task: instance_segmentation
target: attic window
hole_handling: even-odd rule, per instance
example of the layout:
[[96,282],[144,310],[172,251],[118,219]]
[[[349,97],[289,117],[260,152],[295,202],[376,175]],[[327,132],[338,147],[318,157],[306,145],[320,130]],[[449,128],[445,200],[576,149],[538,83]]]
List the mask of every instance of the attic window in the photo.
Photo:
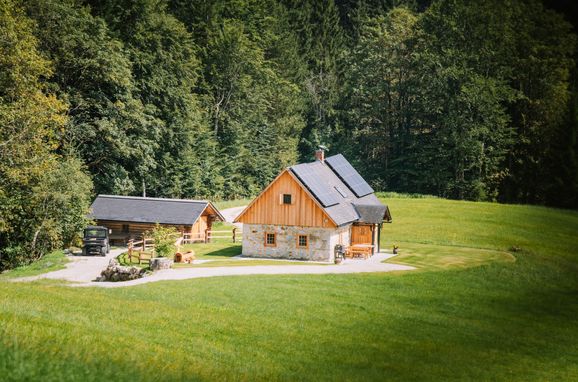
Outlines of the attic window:
[[344,190],[342,190],[339,186],[335,186],[336,191],[344,198],[348,197],[347,196],[347,195]]
[[283,204],[292,204],[292,195],[290,194],[283,194],[282,199]]

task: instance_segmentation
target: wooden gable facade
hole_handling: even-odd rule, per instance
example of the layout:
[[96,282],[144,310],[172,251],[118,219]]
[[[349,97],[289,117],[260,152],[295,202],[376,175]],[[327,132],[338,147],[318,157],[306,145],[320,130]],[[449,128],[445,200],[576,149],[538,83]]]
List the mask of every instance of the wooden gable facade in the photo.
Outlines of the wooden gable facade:
[[[333,221],[321,207],[318,202],[290,171],[284,170],[257,198],[253,200],[241,214],[237,217],[236,222],[248,224],[263,224],[330,228],[337,227]],[[290,195],[290,202],[288,197],[285,195]]]

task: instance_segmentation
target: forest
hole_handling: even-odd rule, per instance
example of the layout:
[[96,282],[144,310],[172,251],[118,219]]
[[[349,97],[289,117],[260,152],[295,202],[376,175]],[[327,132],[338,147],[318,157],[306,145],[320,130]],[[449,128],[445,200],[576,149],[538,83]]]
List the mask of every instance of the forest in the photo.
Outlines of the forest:
[[577,36],[567,9],[537,0],[419,0],[214,0],[0,0],[0,271],[38,258],[48,251],[71,243],[84,225],[91,200],[98,193],[221,200],[254,196],[286,166],[311,159],[317,145],[328,146],[329,154],[343,153],[377,191],[429,194],[447,198],[578,208],[578,141]]

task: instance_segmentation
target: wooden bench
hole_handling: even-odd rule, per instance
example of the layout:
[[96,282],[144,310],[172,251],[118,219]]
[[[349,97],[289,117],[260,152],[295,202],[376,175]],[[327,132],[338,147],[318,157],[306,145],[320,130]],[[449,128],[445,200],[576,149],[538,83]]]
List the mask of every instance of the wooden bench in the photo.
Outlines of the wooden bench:
[[357,245],[352,245],[348,247],[346,254],[346,256],[353,258],[358,257],[362,257],[366,259],[372,256],[373,248],[375,246],[368,244],[355,244]]

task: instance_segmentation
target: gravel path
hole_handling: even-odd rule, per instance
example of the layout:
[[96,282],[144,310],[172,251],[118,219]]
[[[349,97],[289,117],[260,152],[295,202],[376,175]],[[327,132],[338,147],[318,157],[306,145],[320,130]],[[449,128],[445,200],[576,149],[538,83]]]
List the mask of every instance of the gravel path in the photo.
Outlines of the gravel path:
[[[233,223],[234,219],[244,210],[246,206],[241,206],[239,207],[235,207],[222,210],[221,213],[228,223]],[[234,225],[241,229],[242,229],[242,223],[235,223]]]
[[66,264],[66,268],[61,270],[56,271],[29,277],[18,278],[11,280],[16,282],[23,281],[33,281],[41,279],[60,279],[73,282],[84,283],[89,283],[94,280],[99,276],[102,270],[105,269],[111,259],[116,257],[126,250],[126,248],[120,248],[118,249],[112,249],[107,256],[103,257],[99,256],[91,256],[69,255],[70,262]]
[[349,259],[338,265],[280,265],[225,267],[174,269],[158,271],[150,276],[140,279],[123,282],[103,282],[78,284],[73,286],[93,286],[109,288],[132,286],[158,281],[177,280],[223,276],[260,275],[317,274],[341,274],[385,272],[411,270],[416,268],[410,266],[382,263],[380,262],[394,256],[390,254],[379,253],[367,260],[353,260]]
[[[14,279],[11,281],[32,281],[42,279],[60,279],[76,283],[70,286],[92,286],[109,288],[130,286],[165,280],[179,280],[223,276],[261,275],[300,274],[336,274],[386,272],[416,269],[414,267],[381,262],[393,256],[393,254],[379,253],[367,260],[358,260],[348,259],[338,265],[280,265],[239,266],[196,268],[186,268],[157,271],[153,275],[140,279],[123,282],[92,282],[108,264],[111,259],[127,250],[123,248],[111,250],[107,257],[79,256],[70,256],[71,260],[67,265],[65,269],[35,276]],[[228,222],[232,222],[235,218],[245,207],[226,208],[221,212]],[[242,227],[242,223],[237,226]],[[242,259],[247,261],[251,259]]]

